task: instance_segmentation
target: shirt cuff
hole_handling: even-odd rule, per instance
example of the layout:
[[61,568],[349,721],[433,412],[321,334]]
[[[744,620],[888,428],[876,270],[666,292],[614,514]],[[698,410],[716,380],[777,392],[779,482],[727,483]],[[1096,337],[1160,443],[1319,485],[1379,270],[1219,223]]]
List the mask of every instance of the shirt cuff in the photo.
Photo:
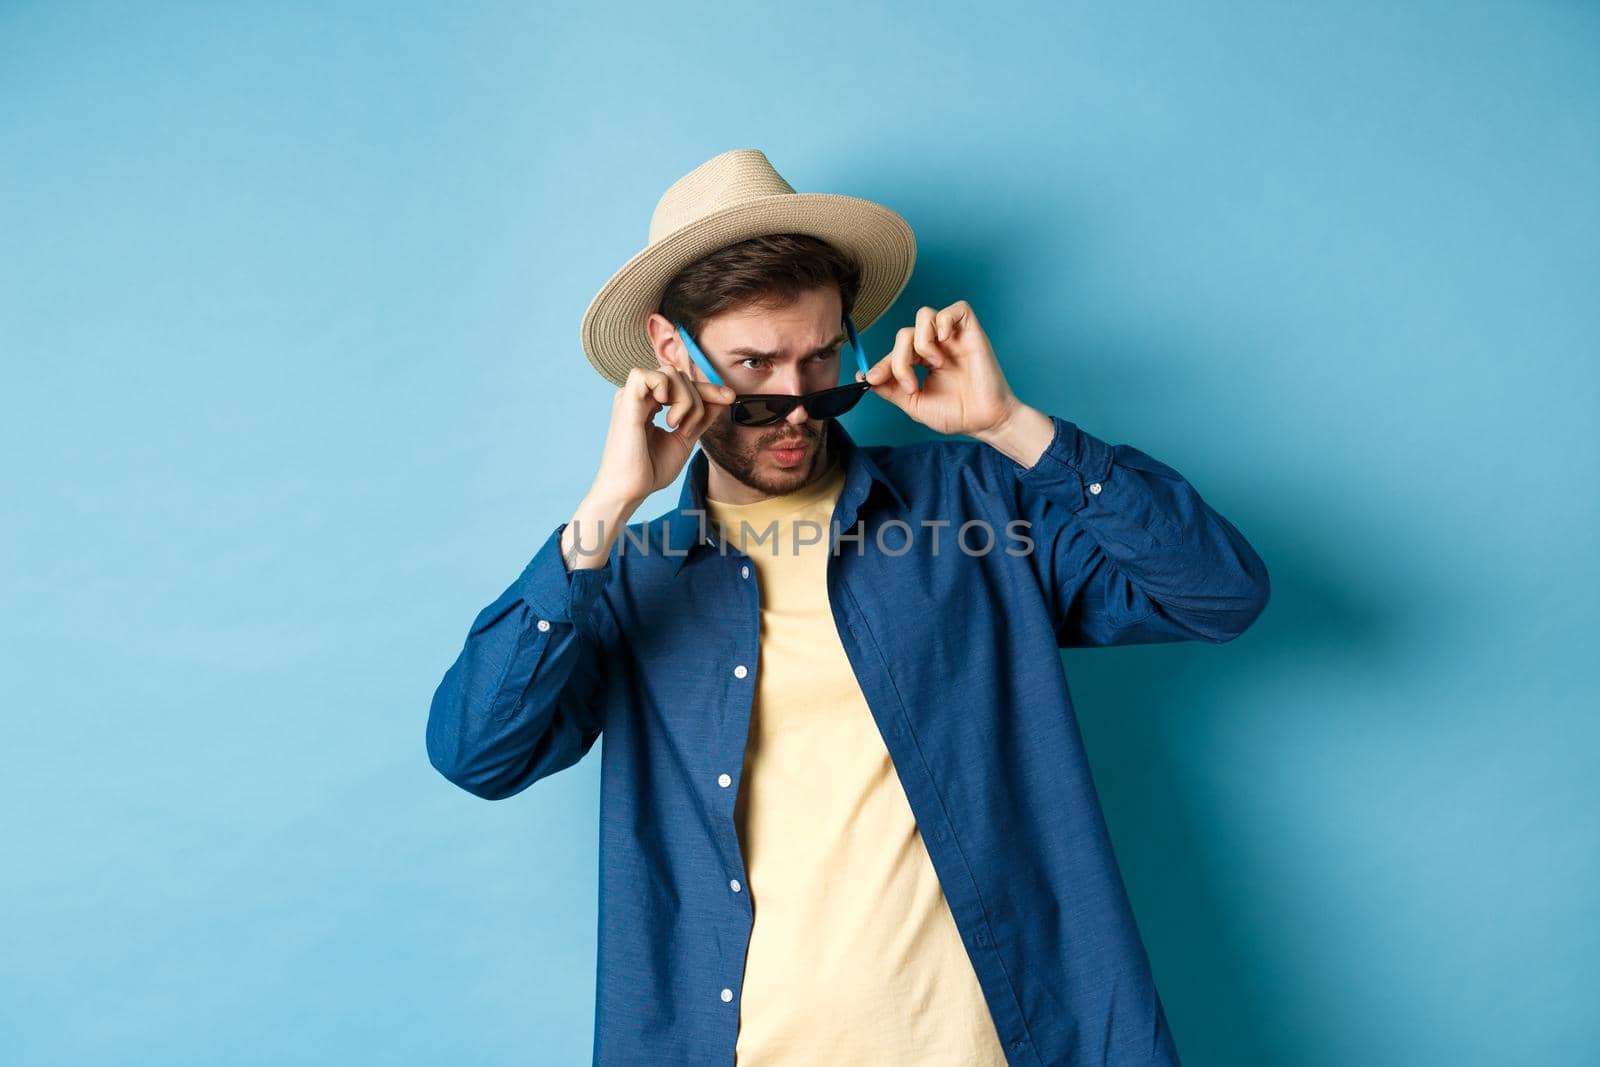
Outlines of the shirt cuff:
[[1011,460],[1020,483],[1031,491],[1036,492],[1074,513],[1087,506],[1089,495],[1098,495],[1111,473],[1113,452],[1110,444],[1088,433],[1069,420],[1051,415],[1054,432],[1048,445],[1035,463],[1027,468]]
[[561,554],[561,538],[568,523],[563,522],[550,534],[523,571],[517,582],[519,594],[539,618],[555,622],[576,623],[583,621],[603,586],[609,581],[612,569],[610,559],[598,567],[568,570]]

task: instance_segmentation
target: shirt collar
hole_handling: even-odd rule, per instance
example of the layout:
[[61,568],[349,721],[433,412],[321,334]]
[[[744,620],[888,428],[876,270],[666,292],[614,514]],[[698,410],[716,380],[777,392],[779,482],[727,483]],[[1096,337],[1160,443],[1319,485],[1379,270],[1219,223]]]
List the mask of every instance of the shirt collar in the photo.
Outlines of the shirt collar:
[[[675,574],[693,556],[704,550],[716,551],[717,535],[705,510],[705,501],[709,462],[702,448],[698,447],[688,463],[678,505],[665,516],[666,550]],[[855,442],[836,418],[827,422],[828,448],[846,470],[845,482],[840,492],[837,516],[842,531],[853,527],[862,504],[876,486],[885,489],[903,511],[907,506],[906,496],[868,453]]]

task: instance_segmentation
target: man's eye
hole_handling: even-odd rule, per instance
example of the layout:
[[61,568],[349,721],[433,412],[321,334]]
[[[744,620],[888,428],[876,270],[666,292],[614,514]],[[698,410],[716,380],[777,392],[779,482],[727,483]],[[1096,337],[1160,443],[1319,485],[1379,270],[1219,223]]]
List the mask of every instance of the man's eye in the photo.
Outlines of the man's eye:
[[[740,365],[752,370],[761,369],[767,362],[765,357],[746,357],[740,360]],[[822,363],[837,355],[837,349],[822,353],[814,354],[808,358],[815,363]]]

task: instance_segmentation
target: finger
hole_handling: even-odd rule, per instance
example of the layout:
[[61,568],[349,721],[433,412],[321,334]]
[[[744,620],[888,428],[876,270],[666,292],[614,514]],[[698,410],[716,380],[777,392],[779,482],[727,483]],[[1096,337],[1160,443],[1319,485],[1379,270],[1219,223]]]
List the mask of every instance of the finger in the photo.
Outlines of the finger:
[[700,379],[690,379],[685,375],[683,381],[693,402],[693,407],[685,416],[681,429],[691,440],[712,423],[735,399],[736,393],[729,387],[716,385]]
[[913,331],[912,327],[904,327],[897,331],[895,344],[890,353],[883,357],[868,370],[867,380],[875,389],[886,384],[897,385],[899,389],[905,390],[906,386],[897,369],[897,362],[903,352],[909,353],[911,349]]
[[704,408],[703,402],[699,391],[694,385],[692,379],[680,369],[674,369],[674,373],[677,380],[675,384],[684,398],[684,421],[691,422],[698,420]]
[[630,372],[625,391],[635,402],[638,407],[648,409],[653,416],[662,398],[658,392],[664,385],[664,377],[660,371],[636,368]]
[[656,416],[671,399],[670,384],[664,372],[658,369],[639,371],[636,378],[632,380],[630,392],[636,411],[635,417],[645,424],[652,424]]
[[914,349],[926,364],[934,368],[942,366],[944,359],[935,331],[935,322],[938,312],[930,306],[920,307],[916,316],[914,344]]
[[[870,392],[886,400],[911,415],[911,405],[917,400],[918,394],[906,392],[893,375],[889,365],[891,356],[885,356],[880,362],[869,369],[867,380],[871,383],[871,376],[875,374],[880,380],[875,384],[871,384]],[[857,380],[861,379],[861,374],[857,371]]]
[[722,405],[703,405],[698,411],[687,419],[685,423],[677,432],[682,436],[687,444],[692,444],[716,419],[723,407]]
[[707,407],[707,400],[693,378],[685,372],[684,379],[686,387],[690,392],[697,414],[705,413]]
[[664,373],[667,378],[669,405],[666,422],[668,430],[675,430],[694,414],[694,402],[699,392],[693,388],[684,374],[675,368],[670,368]]
[[[692,441],[724,411],[734,396],[734,390],[725,386],[717,386],[691,377],[685,372],[684,380],[691,393],[695,409],[684,428],[688,436],[688,440]],[[708,398],[708,393],[716,393],[716,399]]]
[[732,403],[736,395],[735,390],[727,386],[719,386],[703,379],[692,379],[691,382],[703,404],[724,407]]
[[692,379],[685,376],[685,381],[694,392],[696,409],[677,432],[683,433],[690,442],[696,440],[736,399],[737,393],[731,387],[715,385],[702,379]]
[[890,367],[895,379],[906,392],[914,392],[918,385],[913,365],[915,354],[915,329],[911,327],[904,327],[898,332],[896,345],[890,356]]
[[941,342],[949,340],[955,336],[972,317],[972,309],[964,299],[950,305],[938,313],[935,322],[935,335]]
[[865,380],[875,388],[891,378],[890,363],[892,353],[882,357],[867,369]]
[[649,391],[650,399],[654,400],[658,407],[667,405],[671,399],[671,384],[664,372],[656,371],[649,374]]
[[689,426],[690,440],[698,438],[701,433],[725,414],[737,397],[737,391],[727,386],[718,386],[702,380],[693,380],[701,399],[701,411],[697,422]]

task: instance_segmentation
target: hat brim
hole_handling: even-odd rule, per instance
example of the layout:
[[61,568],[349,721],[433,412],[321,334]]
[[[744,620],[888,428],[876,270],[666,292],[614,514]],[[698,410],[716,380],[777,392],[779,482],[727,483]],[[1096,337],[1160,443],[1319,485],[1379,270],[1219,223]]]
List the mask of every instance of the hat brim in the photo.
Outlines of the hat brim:
[[595,295],[582,319],[581,342],[587,359],[609,382],[621,386],[632,368],[654,369],[659,364],[644,325],[650,314],[658,310],[664,288],[685,267],[716,250],[754,236],[782,233],[801,233],[821,238],[855,258],[862,266],[861,284],[851,318],[862,333],[894,303],[910,280],[917,247],[913,231],[904,218],[883,205],[864,199],[828,193],[785,193],[746,201],[707,215],[645,248],[614,273]]

